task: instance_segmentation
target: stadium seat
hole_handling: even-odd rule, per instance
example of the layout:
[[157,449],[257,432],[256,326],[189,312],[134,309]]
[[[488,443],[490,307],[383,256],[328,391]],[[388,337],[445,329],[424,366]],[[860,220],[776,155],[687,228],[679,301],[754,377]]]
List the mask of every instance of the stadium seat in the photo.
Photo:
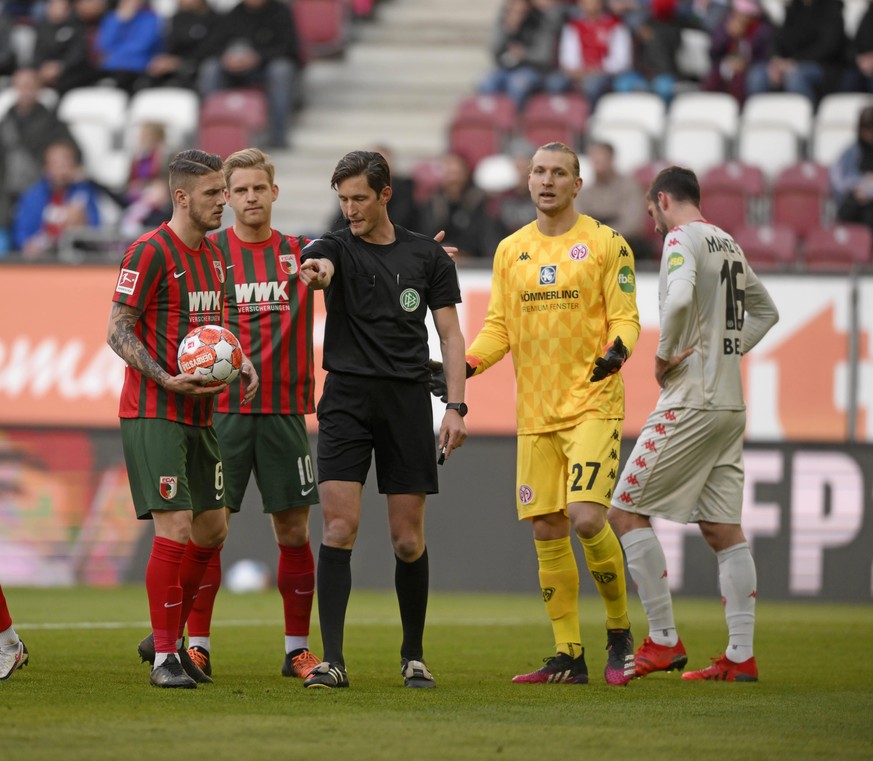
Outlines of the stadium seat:
[[644,191],[648,189],[652,182],[660,171],[672,164],[664,159],[655,159],[638,166],[632,173],[632,175]]
[[833,93],[824,96],[821,100],[815,115],[814,126],[816,130],[825,127],[840,126],[849,128],[854,131],[857,127],[859,113],[865,106],[873,105],[873,94],[865,93]]
[[347,0],[296,0],[292,5],[295,22],[306,60],[340,55],[344,52],[349,40],[350,28],[350,10]]
[[633,124],[608,124],[599,122],[592,125],[589,131],[589,138],[611,144],[615,152],[615,164],[618,171],[623,174],[633,173],[636,169],[652,160],[653,156],[652,140],[647,130]]
[[790,268],[797,260],[798,239],[794,231],[786,226],[757,226],[741,227],[733,232],[734,239],[742,249],[748,261],[755,270],[770,270]]
[[190,89],[174,87],[156,87],[139,90],[131,97],[128,110],[126,145],[131,149],[136,143],[139,125],[145,122],[157,122],[165,127],[168,145],[171,151],[180,149],[191,144],[195,138],[199,121],[200,107],[198,96]]
[[589,112],[588,102],[582,95],[572,94],[535,94],[528,100],[521,116],[521,134],[535,147],[558,140],[578,150],[584,138]]
[[785,168],[800,161],[801,154],[796,134],[792,129],[779,125],[772,126],[751,124],[741,126],[737,143],[736,158],[743,163],[759,166],[767,178],[774,178]]
[[732,161],[716,165],[700,178],[704,213],[707,219],[732,234],[737,230],[747,226],[752,218],[758,216],[756,212],[765,193],[765,186],[763,173],[759,167]]
[[464,157],[473,169],[483,157],[503,152],[504,145],[514,131],[517,114],[515,104],[509,97],[502,95],[477,95],[462,100],[459,104],[449,128],[449,138],[450,150]]
[[107,125],[96,121],[77,121],[70,124],[69,129],[81,151],[83,164],[89,177],[110,189],[118,191],[123,190],[129,180],[130,170],[130,158],[126,151],[116,147],[117,133]]
[[854,224],[841,224],[827,228],[817,228],[809,232],[801,251],[801,259],[806,270],[826,271],[830,270],[843,272],[852,270],[858,267],[869,266],[873,261],[873,233],[866,225]]
[[727,154],[724,135],[720,129],[707,125],[669,124],[665,134],[662,154],[664,159],[671,163],[688,168],[700,175],[726,160]]
[[241,121],[222,120],[214,122],[201,122],[198,131],[197,143],[199,148],[210,153],[217,154],[224,160],[231,154],[250,146],[253,142],[252,133],[248,126]]
[[747,99],[741,112],[741,127],[757,126],[768,127],[781,126],[791,131],[804,145],[812,137],[813,117],[813,106],[808,98],[800,94],[779,92],[754,94]]
[[830,196],[830,187],[827,167],[813,162],[805,161],[789,166],[780,173],[773,182],[771,190],[771,220],[774,225],[783,225],[791,227],[802,239],[811,231],[827,223],[826,209]]
[[817,163],[825,165],[832,165],[845,150],[857,140],[857,126],[850,127],[837,124],[826,124],[816,128],[809,153],[811,159]]
[[60,119],[69,125],[85,122],[102,124],[120,135],[126,124],[129,102],[128,94],[119,88],[106,86],[74,88],[63,95],[58,104],[57,114]]
[[666,119],[666,107],[663,99],[653,93],[641,92],[629,92],[627,93],[607,93],[598,100],[591,118],[599,129],[605,129],[607,125],[634,126],[645,131],[653,141],[659,140],[664,130]]
[[200,113],[201,128],[204,122],[241,121],[254,135],[264,130],[267,126],[268,114],[268,106],[266,96],[262,90],[250,88],[224,90],[217,92],[207,98],[202,105]]
[[668,124],[673,126],[682,125],[708,125],[721,131],[725,139],[732,142],[736,139],[739,122],[739,105],[736,99],[728,93],[708,92],[684,92],[677,95],[671,103],[667,118]]

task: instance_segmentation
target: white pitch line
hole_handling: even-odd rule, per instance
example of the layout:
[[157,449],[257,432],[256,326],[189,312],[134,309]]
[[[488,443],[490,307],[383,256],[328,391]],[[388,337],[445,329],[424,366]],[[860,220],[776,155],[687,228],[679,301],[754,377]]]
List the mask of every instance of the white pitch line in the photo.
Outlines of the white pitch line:
[[[150,628],[151,624],[147,621],[119,622],[103,621],[87,622],[50,622],[32,623],[15,621],[16,630],[22,632],[40,630],[92,630],[137,629]],[[462,626],[466,627],[487,626],[516,626],[534,624],[539,620],[519,618],[466,619],[436,618],[427,622],[427,626]],[[212,625],[217,628],[245,628],[267,626],[283,626],[282,619],[270,620],[247,619],[243,620],[213,620]],[[348,618],[346,624],[352,626],[390,626],[399,623],[399,617],[385,618],[369,618]]]

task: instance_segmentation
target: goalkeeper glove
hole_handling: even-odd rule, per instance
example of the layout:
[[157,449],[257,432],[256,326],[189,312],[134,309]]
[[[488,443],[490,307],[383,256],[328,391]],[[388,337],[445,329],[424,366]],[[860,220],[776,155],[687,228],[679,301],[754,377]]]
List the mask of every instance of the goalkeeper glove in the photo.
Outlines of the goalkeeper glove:
[[600,357],[595,360],[595,365],[590,381],[593,382],[598,382],[619,371],[628,357],[628,352],[621,339],[618,335],[614,342],[607,348],[604,357]]
[[[429,390],[432,395],[440,399],[444,403],[448,402],[447,383],[444,368],[442,362],[433,359],[429,359],[426,366],[430,374],[430,378],[427,384]],[[474,374],[475,370],[469,363],[466,363],[466,378],[470,378]]]
[[448,402],[447,385],[443,364],[437,360],[429,359],[426,366],[430,374],[430,378],[427,384],[429,390],[432,395],[440,399],[444,403]]

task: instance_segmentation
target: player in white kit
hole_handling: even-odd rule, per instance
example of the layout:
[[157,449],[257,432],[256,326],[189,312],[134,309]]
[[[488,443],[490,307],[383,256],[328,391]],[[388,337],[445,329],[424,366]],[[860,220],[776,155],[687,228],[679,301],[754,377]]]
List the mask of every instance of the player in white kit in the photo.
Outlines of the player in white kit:
[[647,194],[648,211],[658,232],[665,236],[659,279],[660,336],[654,370],[661,389],[658,403],[649,417],[615,487],[608,518],[621,542],[648,619],[649,634],[635,654],[636,676],[684,667],[688,658],[675,627],[664,552],[649,519],[657,516],[681,523],[696,522],[718,559],[720,584],[729,634],[728,648],[710,667],[683,674],[685,680],[757,681],[758,673],[753,651],[756,581],[754,561],[740,524],[743,492],[743,441],[745,414],[740,363],[743,354],[752,349],[779,319],[775,304],[731,236],[702,217],[699,182],[692,171],[674,166],[659,172]]

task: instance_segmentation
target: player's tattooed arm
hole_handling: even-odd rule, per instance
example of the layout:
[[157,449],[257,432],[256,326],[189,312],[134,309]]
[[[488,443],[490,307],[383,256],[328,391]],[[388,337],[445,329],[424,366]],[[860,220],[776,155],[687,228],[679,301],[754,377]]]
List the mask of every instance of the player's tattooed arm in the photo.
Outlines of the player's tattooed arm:
[[129,365],[155,381],[161,386],[165,386],[172,376],[158,364],[135,334],[134,327],[140,315],[139,311],[130,306],[114,302],[112,308],[109,320],[107,342],[114,352],[120,356]]

